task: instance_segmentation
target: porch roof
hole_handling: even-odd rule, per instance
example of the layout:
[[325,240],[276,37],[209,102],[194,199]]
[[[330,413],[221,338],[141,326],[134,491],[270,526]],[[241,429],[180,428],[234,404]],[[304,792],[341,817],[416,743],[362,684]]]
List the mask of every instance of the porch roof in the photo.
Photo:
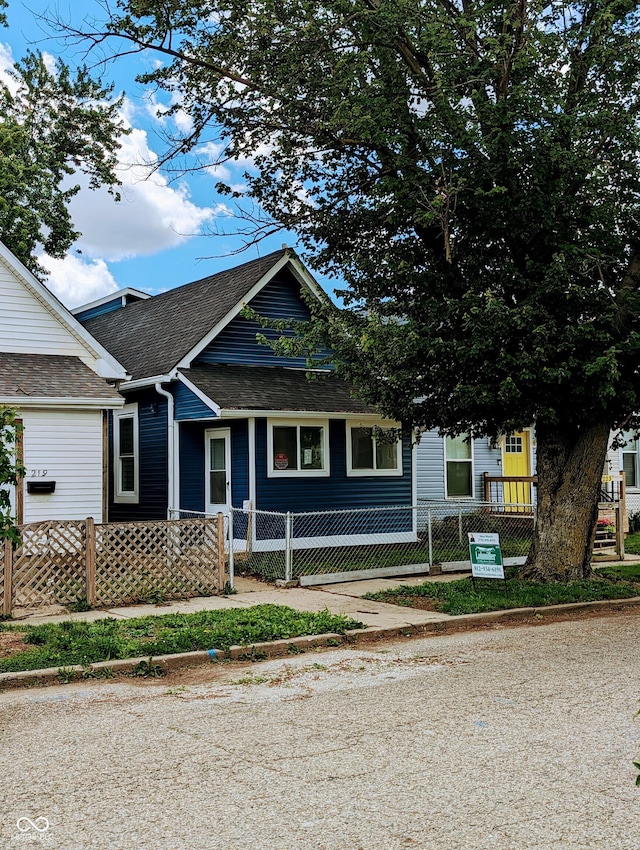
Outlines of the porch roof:
[[0,399],[32,400],[37,399],[90,399],[98,401],[111,402],[122,401],[120,394],[77,357],[64,355],[53,355],[0,352]]
[[306,370],[281,367],[272,367],[233,365],[212,365],[180,370],[182,374],[212,401],[224,410],[254,410],[275,411],[371,414],[377,413],[374,407],[352,397],[352,386],[346,382],[333,377],[330,372],[320,374],[317,380],[308,380]]

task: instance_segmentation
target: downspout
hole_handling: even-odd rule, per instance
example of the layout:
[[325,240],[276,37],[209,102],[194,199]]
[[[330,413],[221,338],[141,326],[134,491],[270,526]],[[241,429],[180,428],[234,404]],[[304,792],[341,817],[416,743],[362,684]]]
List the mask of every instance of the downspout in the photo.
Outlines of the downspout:
[[167,451],[168,477],[168,498],[167,519],[178,518],[179,504],[176,503],[176,464],[177,456],[175,444],[174,403],[174,399],[172,394],[161,386],[160,382],[155,382],[155,388],[156,392],[167,399],[167,426],[168,430]]

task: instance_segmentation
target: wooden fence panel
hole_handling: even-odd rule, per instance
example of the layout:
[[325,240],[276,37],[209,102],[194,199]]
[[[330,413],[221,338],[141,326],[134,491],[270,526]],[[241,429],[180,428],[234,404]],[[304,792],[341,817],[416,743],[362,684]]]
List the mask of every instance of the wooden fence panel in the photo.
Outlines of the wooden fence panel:
[[96,525],[91,517],[84,521],[51,521],[20,526],[21,544],[14,552],[9,542],[0,551],[0,589],[3,615],[10,615],[14,608],[36,608],[51,604],[68,605],[84,599],[92,606],[105,607],[215,594],[225,588],[225,562],[224,519],[220,517],[185,520],[153,521]]
[[85,521],[48,521],[39,523],[29,524],[20,527],[21,543],[13,553],[12,574],[12,593],[11,608],[30,608],[56,604],[71,604],[85,597]]
[[9,539],[4,539],[3,556],[0,565],[2,569],[1,579],[2,581],[3,595],[2,614],[7,617],[11,615],[12,609],[13,589],[13,581],[12,577],[13,569],[13,555],[12,544]]
[[215,519],[194,519],[121,523],[96,526],[95,574],[96,578],[96,605],[109,606],[144,601],[156,601],[213,594],[220,591],[218,525]]

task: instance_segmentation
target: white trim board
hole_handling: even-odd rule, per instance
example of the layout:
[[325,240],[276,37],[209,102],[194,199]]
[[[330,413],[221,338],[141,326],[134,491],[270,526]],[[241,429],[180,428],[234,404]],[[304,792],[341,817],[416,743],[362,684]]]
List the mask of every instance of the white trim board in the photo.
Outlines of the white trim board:
[[15,396],[17,397],[3,396],[0,399],[1,404],[22,409],[43,408],[57,408],[84,409],[88,408],[107,409],[119,409],[123,407],[125,399],[101,399],[60,397],[62,398],[49,397]]
[[126,306],[123,300],[129,295],[133,295],[141,300],[146,300],[152,297],[150,294],[130,287],[127,287],[113,292],[100,298],[74,308],[70,311],[74,316],[80,313],[109,303],[119,298],[121,302],[122,306]]
[[[341,535],[301,538],[293,538],[291,545],[293,551],[299,550],[318,549],[328,547],[338,547],[401,543],[416,543],[420,540],[417,535],[412,532],[391,533],[378,533],[351,535]],[[285,538],[260,540],[253,537],[253,552],[285,551]]]
[[341,572],[324,574],[317,574],[299,577],[299,586],[312,586],[360,580],[366,580],[379,578],[398,577],[412,575],[428,575],[430,571],[430,565],[425,563],[412,564]]

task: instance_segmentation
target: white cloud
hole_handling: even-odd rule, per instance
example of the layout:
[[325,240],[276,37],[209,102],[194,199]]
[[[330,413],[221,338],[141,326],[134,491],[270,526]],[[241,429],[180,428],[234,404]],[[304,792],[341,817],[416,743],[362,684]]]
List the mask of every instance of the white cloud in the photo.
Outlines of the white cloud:
[[55,75],[57,70],[55,57],[49,52],[43,51],[42,54],[42,58],[46,69],[51,75]]
[[16,93],[18,89],[18,84],[16,80],[10,76],[9,71],[13,69],[14,65],[14,59],[10,45],[4,43],[0,43],[0,82],[7,86],[12,95]]
[[46,283],[48,288],[69,308],[93,301],[119,289],[119,287],[103,259],[85,260],[75,255],[69,255],[62,259],[57,259],[45,256],[39,257],[39,261],[50,273]]
[[216,210],[198,206],[191,201],[188,186],[184,183],[170,185],[165,176],[153,170],[152,163],[157,162],[157,156],[150,148],[146,131],[134,128],[130,135],[123,138],[119,156],[118,175],[123,184],[119,189],[122,199],[117,204],[106,190],[82,191],[72,200],[70,208],[73,219],[82,235],[77,244],[83,253],[93,258],[102,257],[110,261],[151,254],[180,245],[201,232],[203,226],[216,215]]
[[[72,254],[63,261],[44,258],[39,259],[51,272],[48,284],[64,304],[72,306],[92,300],[119,288],[105,263],[136,257],[152,255],[185,244],[192,237],[200,234],[213,219],[230,215],[230,211],[220,203],[210,207],[200,206],[193,202],[186,181],[172,183],[162,174],[153,169],[159,158],[152,149],[147,131],[135,125],[149,123],[149,112],[125,98],[121,113],[126,127],[132,128],[130,134],[122,138],[117,172],[122,184],[118,189],[122,200],[117,203],[105,188],[89,191],[87,178],[79,173],[72,176],[69,185],[80,183],[82,189],[70,202],[70,211],[74,225],[82,234],[74,246],[83,255]],[[0,79],[14,91],[16,86],[6,72],[13,67],[13,57],[10,45],[0,43]],[[179,113],[175,116],[176,123],[186,125],[187,116]]]

